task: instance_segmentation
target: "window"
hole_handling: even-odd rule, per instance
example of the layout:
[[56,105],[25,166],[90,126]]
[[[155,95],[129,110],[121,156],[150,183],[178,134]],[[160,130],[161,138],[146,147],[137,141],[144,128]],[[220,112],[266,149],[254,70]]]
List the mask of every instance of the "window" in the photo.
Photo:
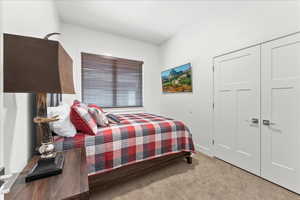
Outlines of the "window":
[[139,107],[143,106],[142,89],[142,69],[143,61],[138,61],[118,58],[106,56],[82,53],[82,92],[83,102],[90,104],[96,104],[108,108],[133,107]]

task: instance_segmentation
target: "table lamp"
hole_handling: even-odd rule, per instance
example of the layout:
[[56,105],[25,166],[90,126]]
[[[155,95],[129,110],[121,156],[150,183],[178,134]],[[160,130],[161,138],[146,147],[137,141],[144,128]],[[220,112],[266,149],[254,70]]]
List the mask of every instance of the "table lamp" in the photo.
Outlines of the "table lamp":
[[4,34],[4,93],[36,93],[37,115],[34,119],[37,128],[38,144],[41,144],[39,151],[41,156],[35,167],[31,171],[26,178],[27,182],[33,180],[58,174],[62,172],[64,160],[62,153],[55,152],[53,137],[49,127],[49,122],[58,120],[58,116],[51,118],[47,118],[47,93],[61,93],[74,94],[73,75],[72,66],[73,62],[71,58],[64,49],[61,44],[57,41],[48,40],[48,37],[58,33],[53,33],[47,35],[44,39],[8,34]]

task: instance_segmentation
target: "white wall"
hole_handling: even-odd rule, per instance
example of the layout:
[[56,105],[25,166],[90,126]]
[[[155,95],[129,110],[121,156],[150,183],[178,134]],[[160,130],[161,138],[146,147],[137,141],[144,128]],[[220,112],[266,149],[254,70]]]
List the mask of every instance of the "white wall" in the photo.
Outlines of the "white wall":
[[81,52],[97,54],[103,54],[108,53],[115,57],[117,57],[144,61],[143,70],[143,84],[144,110],[149,112],[160,113],[159,103],[160,89],[160,75],[158,51],[158,47],[154,45],[130,39],[123,37],[101,32],[98,32],[81,27],[68,24],[61,24],[61,34],[60,39],[64,47],[73,59],[74,80],[76,80],[75,84],[76,96],[68,95],[64,95],[64,101],[71,103],[74,98],[81,99]]
[[[30,157],[32,145],[32,124],[30,100],[28,94],[4,94],[4,116],[0,118],[4,120],[4,163],[6,168],[6,172],[11,172],[20,171],[25,165]],[[3,13],[1,12],[3,16],[3,28],[4,32],[14,34],[37,37],[43,38],[47,33],[59,31],[59,22],[54,3],[52,0],[36,1],[28,1],[20,0],[18,1],[4,0],[3,5]]]
[[[161,94],[161,102],[162,114],[185,121],[191,128],[197,149],[207,154],[211,154],[212,145],[211,144],[213,131],[212,129],[213,125],[212,121],[213,117],[212,105],[213,99],[213,87],[212,58],[217,55],[241,48],[286,34],[299,31],[300,22],[299,8],[295,2],[284,3],[280,2],[262,3],[256,2],[252,3],[226,2],[224,3],[218,2],[218,12],[214,12],[215,17],[208,21],[198,20],[203,22],[186,27],[180,32],[176,34],[173,38],[161,45],[162,65],[162,69],[174,67],[188,62],[192,62],[193,84],[193,93],[177,94]],[[205,4],[207,10],[216,11],[214,4]]]

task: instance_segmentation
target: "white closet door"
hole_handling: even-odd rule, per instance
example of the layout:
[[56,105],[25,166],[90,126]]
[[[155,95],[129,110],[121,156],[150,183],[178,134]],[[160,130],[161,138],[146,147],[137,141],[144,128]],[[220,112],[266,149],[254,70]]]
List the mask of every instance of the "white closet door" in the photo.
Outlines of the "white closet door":
[[214,62],[215,70],[215,104],[214,115],[215,121],[214,138],[215,142],[214,149],[216,157],[229,162],[258,175],[260,174],[260,46],[257,46],[250,48],[216,58]]
[[262,164],[261,169],[262,177],[299,193],[300,193],[300,34],[270,42],[262,45],[262,103],[262,120],[264,120],[262,127]]

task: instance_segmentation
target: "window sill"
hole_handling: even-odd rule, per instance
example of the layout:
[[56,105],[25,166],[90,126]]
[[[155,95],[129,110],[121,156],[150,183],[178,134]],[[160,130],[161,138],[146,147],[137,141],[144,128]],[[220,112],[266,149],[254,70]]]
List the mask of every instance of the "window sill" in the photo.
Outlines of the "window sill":
[[117,114],[128,113],[138,113],[145,112],[145,111],[144,107],[125,107],[123,108],[104,108],[104,111]]

